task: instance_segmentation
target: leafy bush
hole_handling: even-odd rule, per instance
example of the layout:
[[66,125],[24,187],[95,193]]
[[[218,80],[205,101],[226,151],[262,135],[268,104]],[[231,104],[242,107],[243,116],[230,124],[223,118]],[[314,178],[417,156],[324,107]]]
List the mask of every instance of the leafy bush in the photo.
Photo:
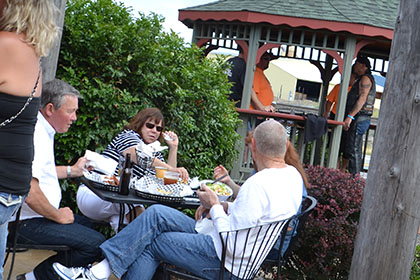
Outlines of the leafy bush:
[[416,245],[415,253],[413,262],[410,276],[410,280],[420,280],[420,245]]
[[220,163],[230,166],[237,153],[234,147],[239,137],[235,130],[239,122],[234,106],[227,98],[230,86],[224,73],[225,63],[220,59],[203,59],[201,50],[194,46],[188,45],[174,33],[169,34],[162,31],[162,18],[156,15],[134,17],[122,3],[115,3],[110,0],[68,0],[63,31],[57,76],[79,89],[83,97],[78,113],[78,119],[66,135],[58,135],[56,143],[57,162],[63,164],[73,163],[88,149],[101,152],[128,120],[143,108],[153,106],[162,109],[168,128],[178,133],[180,141],[178,159],[178,165],[186,167],[192,176],[211,177],[213,167]]
[[306,222],[304,231],[301,234],[290,261],[292,261],[293,265],[288,264],[282,274],[289,277],[289,279],[321,279],[347,279],[350,267],[358,225],[360,211],[365,183],[364,179],[358,176],[354,177],[348,173],[343,173],[338,170],[320,167],[308,166],[307,171],[308,179],[312,186],[308,191],[309,195],[313,196],[318,200],[318,204]]

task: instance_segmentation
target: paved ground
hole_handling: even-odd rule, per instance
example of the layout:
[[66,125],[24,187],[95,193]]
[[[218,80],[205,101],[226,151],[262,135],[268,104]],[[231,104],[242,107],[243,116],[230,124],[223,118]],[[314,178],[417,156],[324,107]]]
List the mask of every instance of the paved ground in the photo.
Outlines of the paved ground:
[[[16,253],[14,268],[12,273],[12,277],[9,278],[14,280],[17,275],[31,271],[35,266],[43,260],[51,255],[56,253],[51,251],[37,250],[29,250],[25,252]],[[7,279],[8,274],[11,261],[11,254],[5,266],[4,273],[4,279]],[[108,280],[117,280],[116,276],[111,276]]]

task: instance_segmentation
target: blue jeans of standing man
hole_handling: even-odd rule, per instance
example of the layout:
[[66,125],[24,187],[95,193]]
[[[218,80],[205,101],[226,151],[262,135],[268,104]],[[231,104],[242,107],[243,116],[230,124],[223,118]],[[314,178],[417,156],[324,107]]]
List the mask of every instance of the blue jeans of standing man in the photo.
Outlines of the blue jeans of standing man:
[[4,260],[7,241],[8,229],[8,222],[12,216],[16,213],[20,206],[22,202],[24,197],[22,196],[1,192],[0,193],[0,201],[1,199],[0,206],[0,258],[1,262],[0,271],[0,280],[3,280],[3,264]]
[[172,208],[160,205],[152,205],[125,228],[112,238],[108,240],[100,246],[108,261],[114,274],[120,278],[132,280],[152,279],[156,269],[161,261],[175,265],[180,268],[184,269],[206,279],[217,279],[220,267],[220,261],[216,253],[211,236],[199,234],[195,231],[195,221],[181,212]]
[[[99,245],[105,241],[105,237],[100,233],[92,229],[92,224],[89,220],[82,216],[74,215],[74,223],[70,224],[59,224],[45,218],[34,218],[21,221],[19,226],[18,235],[18,242],[28,244],[39,244],[66,245],[72,248],[71,255],[71,266],[85,266],[98,260],[102,257]],[[66,265],[64,252],[59,252],[40,263],[34,270],[35,277],[39,280],[58,279],[52,267],[52,263],[57,262]]]
[[363,137],[366,132],[369,128],[370,122],[371,117],[366,115],[356,116],[356,119],[352,122],[350,127],[347,133],[348,133],[345,151],[344,157],[349,159],[349,164],[348,168],[350,173],[355,174],[360,173],[363,164],[362,159],[362,153]]

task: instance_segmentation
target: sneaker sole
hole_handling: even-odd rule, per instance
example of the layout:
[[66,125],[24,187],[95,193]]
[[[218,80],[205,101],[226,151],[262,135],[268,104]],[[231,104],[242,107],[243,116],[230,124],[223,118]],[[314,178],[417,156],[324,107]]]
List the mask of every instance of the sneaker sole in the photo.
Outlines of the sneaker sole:
[[61,271],[57,266],[53,266],[53,267],[55,271],[62,279],[69,280],[74,280],[68,276]]

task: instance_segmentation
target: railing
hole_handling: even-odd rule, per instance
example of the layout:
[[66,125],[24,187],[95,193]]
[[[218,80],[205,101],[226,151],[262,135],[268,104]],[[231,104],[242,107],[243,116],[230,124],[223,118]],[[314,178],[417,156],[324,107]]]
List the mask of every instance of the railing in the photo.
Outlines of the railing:
[[371,122],[370,126],[368,130],[365,135],[364,140],[363,148],[362,153],[363,151],[362,157],[362,161],[363,165],[362,166],[362,171],[367,173],[368,169],[370,160],[370,152],[372,151],[373,147],[374,137],[375,139],[377,125],[376,124]]
[[[242,141],[237,148],[241,153],[234,165],[231,176],[235,181],[240,182],[244,181],[253,171],[253,165],[250,151],[246,152],[246,146],[244,140],[248,129],[254,129],[258,117],[267,118],[272,118],[282,123],[286,128],[290,140],[295,146],[302,162],[306,164],[324,166],[328,166],[328,153],[331,149],[331,135],[334,128],[339,125],[344,125],[344,122],[332,120],[327,120],[328,132],[320,139],[304,144],[305,124],[306,121],[303,115],[299,115],[283,113],[269,113],[255,110],[236,108],[243,122],[243,128],[238,130],[242,137]],[[369,129],[366,133],[362,151],[363,161],[362,171],[367,172],[370,158],[370,152],[373,146],[373,141],[376,131],[376,123],[371,123]]]
[[[271,118],[277,120],[285,126],[290,140],[295,146],[300,156],[301,161],[308,164],[325,166],[328,159],[327,155],[328,151],[327,146],[329,142],[329,133],[327,133],[320,139],[308,143],[304,143],[305,125],[306,120],[303,115],[299,115],[283,113],[268,113],[260,111],[247,109],[242,109],[238,108],[237,111],[244,123],[242,127],[238,130],[242,137],[244,139],[248,129],[254,130],[257,118]],[[243,139],[241,143],[237,148],[240,152],[239,158],[235,161],[231,176],[234,180],[240,182],[244,181],[249,176],[253,170],[253,165],[250,151],[247,152],[247,148]],[[327,120],[328,131],[331,131],[335,127],[345,123],[333,120]]]

